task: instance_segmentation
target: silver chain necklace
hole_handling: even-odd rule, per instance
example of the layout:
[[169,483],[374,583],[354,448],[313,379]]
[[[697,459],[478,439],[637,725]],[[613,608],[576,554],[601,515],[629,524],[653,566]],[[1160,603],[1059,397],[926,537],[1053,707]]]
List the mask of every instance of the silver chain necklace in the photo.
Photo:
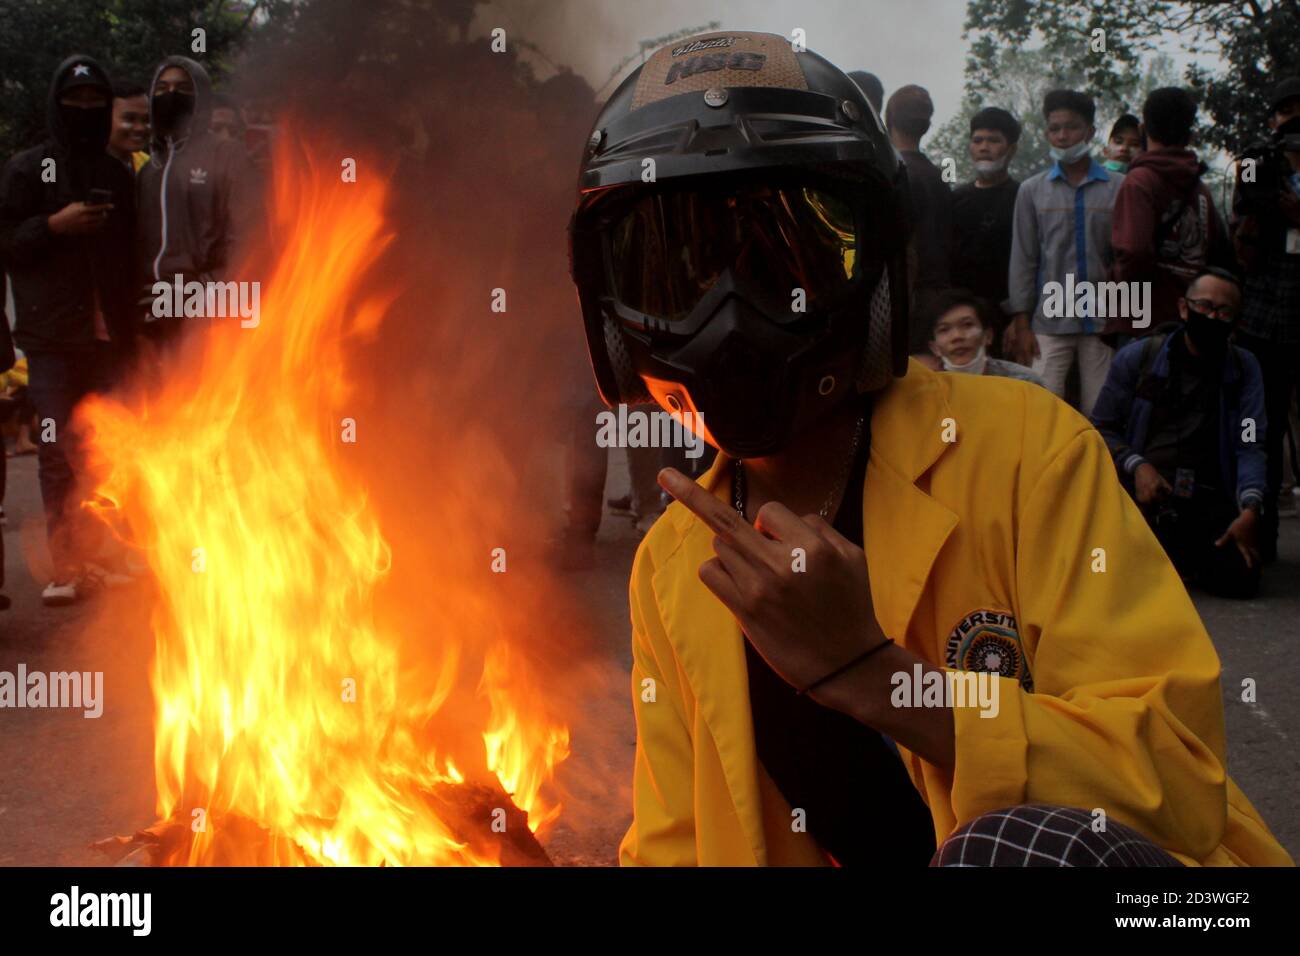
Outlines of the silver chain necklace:
[[[842,466],[841,478],[832,488],[819,511],[821,517],[827,520],[829,511],[842,487],[847,485],[862,437],[866,418],[864,413],[857,420],[852,441]],[[745,515],[746,491],[744,464],[743,459],[736,458],[734,462],[732,487],[733,491],[733,506],[743,519]]]

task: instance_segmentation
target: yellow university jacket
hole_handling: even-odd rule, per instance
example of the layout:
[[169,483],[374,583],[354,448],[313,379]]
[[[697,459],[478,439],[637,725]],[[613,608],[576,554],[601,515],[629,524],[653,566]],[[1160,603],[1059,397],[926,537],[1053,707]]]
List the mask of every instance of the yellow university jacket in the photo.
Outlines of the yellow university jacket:
[[[929,806],[938,841],[981,813],[1028,802],[1104,810],[1108,818],[1132,826],[1189,865],[1291,865],[1291,860],[1224,769],[1225,740],[1217,654],[1179,578],[1120,483],[1103,440],[1086,420],[1039,386],[1000,378],[934,373],[914,362],[876,401],[863,503],[865,546],[877,619],[886,634],[936,666],[961,669],[998,665],[1000,711],[990,719],[971,706],[955,708],[956,763],[949,774],[902,750],[911,779]],[[808,833],[793,833],[791,809],[756,759],[741,630],[730,613],[697,578],[698,566],[712,556],[712,532],[676,503],[652,528],[637,552],[630,585],[633,644],[632,692],[638,733],[634,775],[634,820],[619,848],[623,865],[818,865],[826,862]],[[730,461],[721,455],[700,483],[726,501]]]

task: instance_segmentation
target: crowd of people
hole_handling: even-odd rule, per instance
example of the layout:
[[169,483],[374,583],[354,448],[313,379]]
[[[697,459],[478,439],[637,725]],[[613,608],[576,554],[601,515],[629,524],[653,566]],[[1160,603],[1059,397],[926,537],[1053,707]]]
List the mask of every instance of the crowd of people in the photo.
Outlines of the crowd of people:
[[[632,825],[619,850],[625,864],[981,863],[1142,864],[1290,862],[1226,769],[1218,658],[1178,580],[1230,597],[1251,597],[1276,550],[1289,418],[1300,373],[1300,79],[1281,80],[1267,100],[1267,146],[1241,159],[1229,216],[1220,216],[1193,145],[1197,108],[1189,90],[1157,88],[1099,144],[1094,99],[1082,90],[1052,89],[1041,103],[1049,149],[1040,172],[1019,183],[1009,174],[1023,122],[996,105],[971,117],[968,148],[976,179],[954,189],[922,147],[935,111],[928,91],[910,84],[889,95],[872,73],[849,74],[775,35],[711,34],[657,52],[606,102],[584,152],[569,257],[600,397],[575,380],[567,530],[557,557],[567,568],[588,565],[606,504],[633,514],[643,539],[630,579],[633,703],[637,724]],[[52,569],[41,599],[63,605],[130,575],[130,565],[111,566],[80,506],[89,489],[73,413],[85,396],[113,388],[176,346],[182,321],[158,311],[154,283],[223,281],[254,228],[264,139],[250,139],[242,105],[215,92],[201,64],[165,57],[146,84],[117,80],[88,55],[61,62],[48,91],[48,139],[8,159],[0,173],[0,261],[12,299],[12,321],[0,323],[0,398],[35,447]],[[595,440],[601,401],[707,414],[720,458],[652,445],[631,450],[628,500],[603,502],[609,449]],[[894,700],[894,676],[954,687],[957,672],[988,677],[989,707]],[[768,292],[805,291],[819,315],[800,328]],[[1097,540],[1132,560],[1122,573],[1096,574]],[[656,152],[672,189],[642,179],[640,151]],[[928,426],[953,412],[964,437],[953,443]],[[1154,539],[1135,522],[1126,492],[1149,520]],[[755,116],[775,128],[761,144],[752,134]],[[1112,814],[1110,827],[1094,827],[1093,806]],[[682,507],[661,522],[668,492]],[[691,138],[717,115],[731,120]]]
[[152,286],[159,281],[221,281],[236,262],[237,250],[250,231],[265,139],[250,138],[241,104],[215,91],[203,65],[176,55],[159,63],[147,85],[133,78],[114,79],[93,57],[71,55],[57,67],[48,92],[46,140],[9,158],[0,174],[0,262],[12,299],[12,319],[0,324],[0,372],[5,372],[5,414],[19,423],[18,453],[34,443],[52,570],[41,596],[46,605],[70,604],[95,589],[127,581],[132,570],[124,556],[105,557],[96,525],[82,515],[86,476],[76,431],[68,426],[75,408],[88,394],[105,391],[142,367],[141,356],[164,354],[177,342],[180,319],[158,316]]
[[[870,81],[776,35],[727,30],[660,48],[605,103],[586,142],[570,234],[571,266],[594,375],[609,405],[645,402],[700,420],[719,456],[699,479],[666,467],[658,480],[675,501],[640,542],[630,571],[631,701],[637,724],[632,823],[619,846],[622,865],[1068,866],[1288,865],[1290,858],[1227,772],[1220,662],[1183,579],[1245,593],[1258,563],[1250,551],[1268,491],[1259,362],[1228,339],[1251,285],[1221,264],[1189,149],[1194,114],[1185,90],[1154,91],[1140,110],[1145,149],[1131,157],[1131,124],[1118,128],[1111,170],[1092,158],[1094,103],[1080,91],[1052,90],[1042,103],[1052,154],[1044,172],[1008,186],[1006,161],[1022,130],[1006,111],[980,111],[970,137],[978,181],[954,195],[943,178],[953,157],[921,154],[933,107],[920,87],[903,87],[886,101],[882,124]],[[1288,176],[1259,176],[1274,207],[1299,155],[1284,119],[1295,87],[1282,86],[1273,103]],[[1133,494],[1178,511],[1175,528],[1144,528]],[[1111,306],[1117,267],[1148,291]],[[1056,396],[1070,394],[1064,369],[1078,368],[1081,415]],[[959,275],[986,282],[985,294],[950,288]],[[646,154],[656,161],[657,179],[641,179]]]
[[[906,84],[887,98],[878,77],[862,71],[850,74],[876,109],[906,167],[912,214],[910,338],[913,357],[940,371],[1025,378],[1072,402],[1106,437],[1123,480],[1187,580],[1235,597],[1255,594],[1262,565],[1276,558],[1278,516],[1296,509],[1284,476],[1295,446],[1286,442],[1300,364],[1300,79],[1277,83],[1262,119],[1277,148],[1258,158],[1258,178],[1239,163],[1229,222],[1222,221],[1193,147],[1197,108],[1189,91],[1164,87],[1149,94],[1137,115],[1123,114],[1098,145],[1095,101],[1077,90],[1050,90],[1041,104],[1049,150],[1043,170],[1019,183],[1008,172],[1023,126],[1009,110],[991,105],[973,114],[968,145],[975,180],[953,188],[921,147],[935,111],[927,90]],[[247,230],[267,141],[241,104],[214,90],[203,66],[182,56],[163,59],[148,84],[110,76],[92,57],[73,55],[59,65],[49,90],[47,140],[8,159],[0,179],[0,260],[12,294],[13,317],[0,330],[3,414],[19,428],[14,453],[36,451],[53,570],[42,600],[65,604],[126,572],[94,561],[94,533],[79,517],[77,437],[66,428],[79,400],[118,381],[139,353],[174,341],[180,319],[155,317],[151,287],[159,280],[220,280]],[[570,567],[588,566],[601,512],[606,454],[589,440],[598,401],[593,394],[574,421],[568,523],[561,559]],[[666,505],[653,477],[662,464],[685,465],[679,450],[633,449],[631,495],[608,503],[632,516],[643,534]],[[1126,309],[1108,311],[1101,283],[1124,284]],[[709,467],[708,457],[690,464],[696,474]]]
[[[1057,89],[1043,96],[1042,111],[1049,148],[1042,171],[1018,183],[1007,170],[1019,146],[1023,124],[1008,110],[992,105],[973,114],[968,144],[975,180],[952,189],[940,169],[920,148],[935,112],[930,95],[922,86],[904,85],[885,100],[883,85],[872,73],[850,74],[880,115],[907,171],[913,225],[911,339],[913,357],[939,371],[1016,377],[1043,385],[1090,417],[1113,451],[1119,475],[1187,581],[1223,596],[1248,597],[1257,592],[1261,566],[1276,558],[1279,515],[1296,513],[1285,466],[1296,445],[1288,443],[1300,357],[1300,79],[1278,82],[1262,122],[1276,145],[1272,178],[1264,172],[1269,156],[1240,162],[1229,222],[1225,223],[1203,178],[1206,167],[1192,148],[1198,108],[1189,90],[1159,88],[1146,97],[1139,116],[1123,114],[1098,145],[1095,100],[1082,91]],[[574,484],[569,514],[583,514],[580,528],[572,523],[564,552],[573,566],[589,563],[604,476],[603,460],[585,469],[591,480]],[[610,504],[630,512],[643,534],[664,505],[653,483],[655,450],[631,449],[633,494]],[[1124,284],[1120,309],[1110,309],[1103,283]],[[1045,293],[1056,282],[1065,299]]]
[[1019,184],[1007,173],[1021,136],[1021,123],[1007,110],[989,106],[971,117],[969,148],[976,179],[950,192],[935,165],[918,148],[934,110],[927,93],[916,85],[899,88],[884,107],[885,125],[908,167],[920,259],[912,324],[914,349],[937,369],[1034,379],[1090,417],[1110,445],[1121,477],[1186,580],[1224,596],[1248,597],[1256,593],[1261,565],[1276,558],[1279,513],[1295,513],[1294,497],[1282,488],[1300,354],[1295,344],[1300,331],[1300,81],[1291,77],[1272,89],[1266,123],[1272,149],[1240,160],[1229,221],[1225,224],[1202,177],[1207,168],[1192,149],[1198,108],[1190,91],[1169,86],[1149,93],[1138,117],[1127,113],[1116,121],[1097,156],[1094,99],[1077,90],[1050,90],[1041,103],[1049,149],[1046,168]]

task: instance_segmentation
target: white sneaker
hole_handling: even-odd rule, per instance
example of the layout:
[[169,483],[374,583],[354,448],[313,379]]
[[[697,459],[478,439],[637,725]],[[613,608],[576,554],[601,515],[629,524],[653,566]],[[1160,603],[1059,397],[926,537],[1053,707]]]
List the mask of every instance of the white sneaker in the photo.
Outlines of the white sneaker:
[[42,593],[42,601],[47,606],[65,606],[75,603],[79,597],[76,583],[72,581],[62,583],[51,581],[44,589]]

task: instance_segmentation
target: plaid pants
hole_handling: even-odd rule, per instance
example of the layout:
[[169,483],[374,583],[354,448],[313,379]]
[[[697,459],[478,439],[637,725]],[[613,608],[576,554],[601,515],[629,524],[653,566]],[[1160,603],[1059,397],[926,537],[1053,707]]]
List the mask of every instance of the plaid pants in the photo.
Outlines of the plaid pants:
[[1104,832],[1094,832],[1092,812],[1076,808],[1042,805],[1021,805],[983,814],[958,829],[939,846],[929,865],[943,867],[1031,866],[1088,867],[1176,867],[1184,865],[1134,829],[1107,819]]

